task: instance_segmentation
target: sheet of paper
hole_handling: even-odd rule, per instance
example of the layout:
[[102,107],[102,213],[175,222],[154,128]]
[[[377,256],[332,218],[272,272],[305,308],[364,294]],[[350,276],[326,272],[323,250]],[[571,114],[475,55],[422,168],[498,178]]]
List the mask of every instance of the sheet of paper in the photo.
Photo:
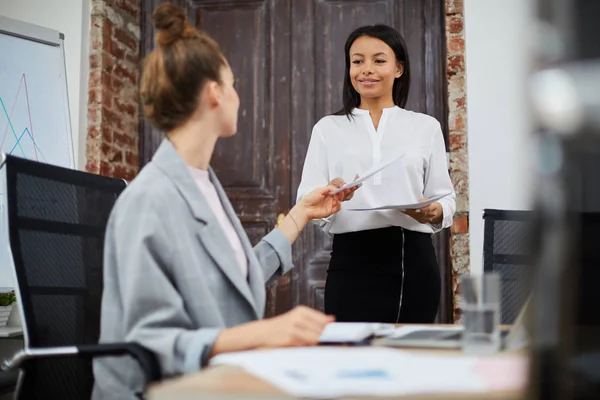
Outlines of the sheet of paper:
[[384,210],[397,209],[401,210],[412,209],[416,209],[424,207],[437,201],[442,198],[447,196],[452,193],[446,193],[446,194],[435,196],[428,199],[424,201],[410,204],[385,205],[376,207],[354,208],[349,208],[346,210],[353,211],[365,211]]
[[343,190],[351,188],[357,186],[378,172],[404,157],[404,154],[400,154],[390,159],[385,161],[378,165],[374,166],[368,170],[361,173],[357,179],[351,182],[347,183],[341,187],[329,193],[334,194],[341,192]]
[[319,339],[320,343],[346,343],[362,341],[370,337],[374,334],[374,324],[370,323],[342,323],[334,322],[326,325]]
[[262,350],[223,354],[214,357],[211,361],[211,365],[227,364],[239,366],[248,372],[268,382],[283,391],[298,397],[321,398],[331,398],[343,396],[388,396],[412,394],[455,393],[474,393],[485,392],[488,388],[486,381],[477,370],[477,358],[460,355],[434,355],[423,353],[412,353],[400,350],[380,347],[338,347],[320,346],[318,347]]
[[462,325],[450,326],[443,327],[427,325],[407,325],[409,326],[404,326],[397,328],[392,332],[387,335],[387,337],[394,338],[400,338],[414,332],[419,331],[423,331],[427,330],[434,331],[447,331],[452,330],[461,331],[464,329]]
[[326,325],[319,339],[320,343],[344,343],[359,342],[373,336],[383,337],[393,333],[396,329],[394,324],[374,323],[346,322],[334,322]]

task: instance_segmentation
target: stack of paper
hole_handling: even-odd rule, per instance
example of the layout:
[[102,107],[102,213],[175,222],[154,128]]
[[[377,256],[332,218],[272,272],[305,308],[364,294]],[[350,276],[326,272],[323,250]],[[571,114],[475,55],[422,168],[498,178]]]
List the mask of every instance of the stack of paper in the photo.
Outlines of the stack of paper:
[[362,342],[374,336],[386,336],[396,331],[393,324],[374,323],[334,322],[327,324],[320,337],[320,343],[355,343]]
[[369,347],[321,347],[295,348],[241,352],[220,355],[212,359],[211,365],[226,364],[239,366],[283,391],[295,396],[304,397],[332,398],[342,396],[388,396],[414,394],[452,393],[475,393],[488,391],[491,383],[477,370],[481,367],[476,357],[420,354],[385,348]]
[[328,323],[325,327],[319,339],[320,343],[354,343],[363,341],[373,336],[374,332],[373,324],[369,323]]

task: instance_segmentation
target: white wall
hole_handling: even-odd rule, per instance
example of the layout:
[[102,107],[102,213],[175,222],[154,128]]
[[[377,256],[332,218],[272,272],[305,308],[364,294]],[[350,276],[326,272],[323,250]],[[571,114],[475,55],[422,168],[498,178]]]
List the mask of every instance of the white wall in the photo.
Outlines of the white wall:
[[530,67],[530,53],[526,47],[532,24],[533,6],[531,0],[464,0],[468,128],[471,271],[479,274],[482,270],[483,232],[482,209],[487,208],[512,209],[527,209],[531,207],[530,166],[530,152],[527,145],[530,135],[530,121],[527,109],[526,77]]
[[0,15],[41,26],[58,31],[64,34],[65,57],[70,113],[76,164],[77,169],[85,169],[85,141],[87,133],[87,97],[89,58],[90,0],[0,0]]
[[[70,114],[76,165],[78,169],[85,169],[85,144],[87,133],[87,97],[89,61],[90,0],[0,0],[0,15],[41,26],[58,31],[64,34],[65,58]],[[13,280],[10,270],[4,266],[0,266],[0,287],[13,287]]]

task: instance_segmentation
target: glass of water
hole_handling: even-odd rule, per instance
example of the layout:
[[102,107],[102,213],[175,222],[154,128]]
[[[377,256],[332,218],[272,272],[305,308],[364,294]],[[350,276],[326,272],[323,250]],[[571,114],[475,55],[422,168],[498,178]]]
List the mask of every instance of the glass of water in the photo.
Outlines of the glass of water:
[[461,290],[460,303],[464,328],[462,336],[462,350],[466,353],[479,355],[492,354],[498,352],[501,346],[500,317],[500,276],[495,273],[485,273],[481,275],[464,275],[460,277]]

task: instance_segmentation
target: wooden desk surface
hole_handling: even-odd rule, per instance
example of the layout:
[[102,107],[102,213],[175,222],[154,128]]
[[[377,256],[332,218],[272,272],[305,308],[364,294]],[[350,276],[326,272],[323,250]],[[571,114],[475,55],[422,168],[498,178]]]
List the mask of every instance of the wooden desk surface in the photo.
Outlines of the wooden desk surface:
[[[294,397],[277,389],[268,383],[234,366],[221,365],[204,369],[196,373],[158,383],[150,387],[146,397],[151,400],[177,400],[239,398],[248,399],[290,399]],[[383,397],[383,399],[427,399],[452,400],[456,399],[507,400],[523,399],[525,395],[524,390],[469,394],[463,394],[417,395],[393,397]],[[423,352],[438,354],[460,354],[460,350],[412,349],[403,348],[398,350],[406,351]],[[510,357],[511,354],[502,353],[500,357]],[[382,399],[382,397],[373,397],[373,399]]]

